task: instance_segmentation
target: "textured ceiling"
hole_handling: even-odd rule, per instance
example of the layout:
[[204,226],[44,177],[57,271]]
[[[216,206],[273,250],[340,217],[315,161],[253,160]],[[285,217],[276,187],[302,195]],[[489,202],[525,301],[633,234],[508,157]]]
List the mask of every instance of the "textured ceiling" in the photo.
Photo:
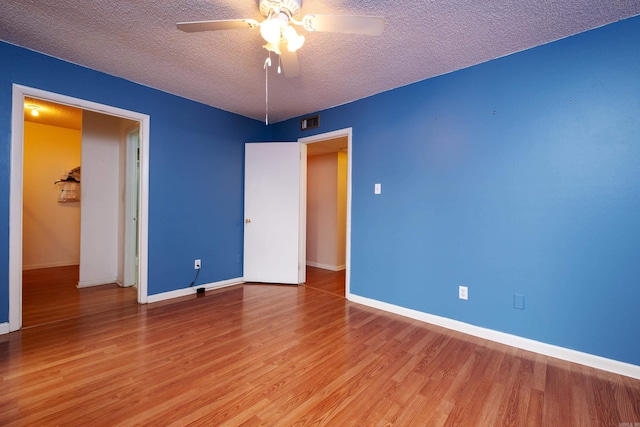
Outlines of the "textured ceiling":
[[[31,122],[54,126],[63,127],[76,130],[82,130],[82,111],[81,109],[42,100],[33,98],[25,97],[24,104],[24,120]],[[36,118],[30,113],[35,105],[39,113]]]
[[[275,122],[324,109],[536,46],[628,17],[640,14],[640,0],[304,0],[301,13],[377,15],[385,17],[386,25],[383,35],[378,37],[304,32],[306,43],[298,52],[301,75],[291,79],[271,72],[269,77],[269,121]],[[0,39],[21,46],[261,121],[265,119],[265,72],[262,66],[267,56],[259,31],[249,29],[187,34],[176,29],[176,22],[217,19],[250,18],[261,20],[257,0],[184,0],[178,1],[134,0],[1,0],[0,5]]]

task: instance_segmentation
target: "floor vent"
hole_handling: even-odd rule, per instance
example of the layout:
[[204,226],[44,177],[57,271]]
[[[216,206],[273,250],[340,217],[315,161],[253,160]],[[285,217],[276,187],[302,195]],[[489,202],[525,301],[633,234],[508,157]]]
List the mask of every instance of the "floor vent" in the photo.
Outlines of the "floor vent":
[[300,128],[302,131],[319,127],[319,115],[314,116],[301,119],[301,120]]

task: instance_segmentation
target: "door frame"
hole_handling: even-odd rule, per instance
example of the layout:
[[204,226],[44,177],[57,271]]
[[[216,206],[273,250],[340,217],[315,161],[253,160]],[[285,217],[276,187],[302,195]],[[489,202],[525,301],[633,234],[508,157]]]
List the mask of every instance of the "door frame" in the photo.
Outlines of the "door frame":
[[138,244],[137,240],[138,200],[139,174],[138,157],[140,134],[140,125],[139,124],[126,130],[125,155],[125,197],[124,220],[124,251],[122,287],[127,287],[137,285],[137,260],[138,254],[137,248]]
[[[347,201],[346,224],[346,239],[345,272],[345,298],[349,299],[351,295],[350,291],[351,253],[351,227],[352,183],[352,127],[306,137],[300,138],[297,141],[306,145],[327,140],[343,137],[347,137],[348,150],[347,153]],[[301,192],[305,192],[302,198],[306,203],[307,181],[306,169],[302,176],[304,181],[301,185]],[[306,217],[305,219],[304,233],[306,237]]]
[[138,235],[139,247],[138,292],[138,303],[147,303],[148,295],[147,283],[148,273],[147,269],[148,255],[148,216],[149,140],[150,116],[127,110],[90,101],[20,85],[13,83],[12,88],[11,156],[9,219],[9,331],[19,330],[22,326],[22,244],[23,226],[22,221],[23,201],[24,97],[32,97],[87,110],[140,122],[140,163]]

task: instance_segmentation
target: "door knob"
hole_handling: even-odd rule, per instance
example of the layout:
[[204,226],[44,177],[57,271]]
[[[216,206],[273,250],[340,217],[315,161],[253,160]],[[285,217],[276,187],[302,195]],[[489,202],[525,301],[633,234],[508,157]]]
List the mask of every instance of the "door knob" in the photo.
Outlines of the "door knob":
[[247,224],[251,223],[251,219],[248,218],[244,220],[245,224]]

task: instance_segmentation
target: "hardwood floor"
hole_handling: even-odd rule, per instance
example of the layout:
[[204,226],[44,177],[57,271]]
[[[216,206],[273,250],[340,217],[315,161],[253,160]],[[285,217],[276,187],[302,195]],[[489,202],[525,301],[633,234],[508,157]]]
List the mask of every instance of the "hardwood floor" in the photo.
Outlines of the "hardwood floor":
[[120,308],[137,304],[137,290],[133,288],[123,288],[114,283],[105,285],[77,289],[79,270],[78,265],[23,271],[22,299],[23,303],[23,324],[24,328],[97,313]]
[[304,286],[330,293],[338,296],[345,297],[345,271],[343,270],[338,272],[312,267],[307,267],[306,274],[307,281]]
[[0,425],[113,425],[299,426],[305,425],[422,426],[458,425],[471,426],[625,426],[640,422],[640,381],[545,357],[358,305],[309,283],[305,286],[241,285],[146,306],[133,305],[50,323],[0,336]]

